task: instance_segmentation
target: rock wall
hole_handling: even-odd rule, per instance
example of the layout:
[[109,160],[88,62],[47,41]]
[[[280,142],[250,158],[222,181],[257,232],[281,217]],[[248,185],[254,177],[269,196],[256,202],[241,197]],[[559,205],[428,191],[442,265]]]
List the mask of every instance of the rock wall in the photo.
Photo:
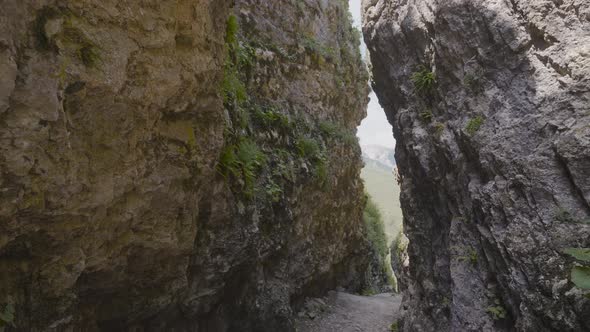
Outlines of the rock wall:
[[367,106],[367,76],[358,53],[358,35],[351,29],[346,2],[238,0],[231,9],[229,0],[140,1],[92,0],[8,0],[0,11],[0,305],[13,304],[16,314],[13,331],[165,331],[263,331],[292,330],[291,313],[305,296],[317,294],[340,285],[356,290],[364,287],[369,248],[362,225],[363,192],[359,175],[362,164],[355,132]]
[[401,201],[404,212],[404,228],[409,240],[409,275],[404,296],[403,331],[585,331],[590,329],[590,299],[570,281],[570,272],[576,263],[563,252],[565,248],[590,246],[590,181],[590,2],[574,0],[553,1],[535,0],[409,0],[405,1],[365,0],[363,32],[371,57],[374,88],[393,128],[397,143],[396,158],[403,183]]

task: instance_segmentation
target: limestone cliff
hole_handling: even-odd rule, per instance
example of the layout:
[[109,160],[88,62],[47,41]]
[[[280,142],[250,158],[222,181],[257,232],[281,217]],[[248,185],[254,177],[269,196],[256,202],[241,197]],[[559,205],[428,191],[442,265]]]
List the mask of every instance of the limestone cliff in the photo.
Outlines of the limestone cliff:
[[404,1],[364,0],[364,31],[371,57],[374,87],[393,127],[397,143],[396,158],[403,183],[401,196],[405,231],[409,239],[409,278],[404,296],[403,331],[586,331],[590,329],[590,300],[569,279],[574,260],[563,252],[565,248],[590,246],[590,227],[587,222],[590,209],[590,2],[574,0],[547,1],[543,0],[410,0]]
[[142,1],[96,0],[7,0],[0,10],[0,305],[12,304],[15,310],[14,329],[25,331],[167,331],[265,331],[292,330],[291,311],[303,298],[342,285],[357,291],[365,285],[369,248],[362,226],[363,191],[359,175],[362,162],[355,132],[367,104],[367,76],[358,51],[358,36],[351,27],[345,2],[317,0],[293,1],[218,0]]

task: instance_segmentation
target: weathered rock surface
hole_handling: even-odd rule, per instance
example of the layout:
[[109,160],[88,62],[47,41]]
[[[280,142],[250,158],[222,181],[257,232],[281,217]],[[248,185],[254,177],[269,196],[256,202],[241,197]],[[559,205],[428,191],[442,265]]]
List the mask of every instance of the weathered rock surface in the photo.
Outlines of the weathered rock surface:
[[396,158],[403,181],[401,197],[405,231],[409,239],[409,280],[402,306],[407,309],[402,324],[405,331],[590,331],[590,300],[568,279],[574,261],[562,252],[565,247],[590,247],[590,226],[586,222],[590,212],[590,2],[575,0],[546,1],[540,0],[485,1],[480,0],[365,0],[363,33],[371,55],[374,87],[393,127],[397,143]]
[[340,284],[356,291],[363,287],[369,249],[362,227],[362,184],[359,177],[362,162],[354,131],[363,116],[367,99],[366,74],[358,53],[358,36],[353,33],[344,2],[238,0],[232,10],[227,0],[135,1],[102,0],[58,1],[9,0],[0,7],[0,305],[12,298],[15,305],[17,331],[169,330],[184,331],[275,331],[292,329],[291,306]]

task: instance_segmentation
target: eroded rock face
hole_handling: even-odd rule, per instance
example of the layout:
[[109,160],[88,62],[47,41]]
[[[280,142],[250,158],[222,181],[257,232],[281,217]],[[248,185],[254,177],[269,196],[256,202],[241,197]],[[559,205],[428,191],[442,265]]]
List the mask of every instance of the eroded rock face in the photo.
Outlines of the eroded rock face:
[[1,4],[0,20],[0,301],[3,306],[10,296],[15,305],[17,329],[31,331],[162,330],[193,331],[263,331],[290,330],[292,309],[307,295],[316,295],[336,286],[363,287],[369,249],[362,228],[362,185],[359,176],[362,163],[354,131],[364,114],[367,99],[366,76],[344,3],[321,1],[237,1],[233,9],[226,0],[141,1],[14,1]]
[[590,214],[590,24],[590,4],[586,1],[513,0],[509,1],[417,0],[400,1],[364,0],[364,35],[370,52],[375,89],[393,127],[397,143],[396,158],[403,181],[401,197],[405,231],[409,238],[410,280],[404,296],[405,317],[402,324],[405,331],[581,331],[590,329],[590,301],[568,279],[574,261],[562,252],[565,247],[590,247],[590,226],[585,222]]

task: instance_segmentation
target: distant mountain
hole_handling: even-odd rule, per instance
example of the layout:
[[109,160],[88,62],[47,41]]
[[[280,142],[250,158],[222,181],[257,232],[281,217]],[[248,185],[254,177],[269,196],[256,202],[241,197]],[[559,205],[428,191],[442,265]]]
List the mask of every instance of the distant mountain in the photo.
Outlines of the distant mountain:
[[385,170],[390,171],[395,167],[396,163],[394,157],[394,150],[390,148],[385,147],[376,145],[364,145],[360,148],[362,148],[363,159],[366,165],[371,165]]

